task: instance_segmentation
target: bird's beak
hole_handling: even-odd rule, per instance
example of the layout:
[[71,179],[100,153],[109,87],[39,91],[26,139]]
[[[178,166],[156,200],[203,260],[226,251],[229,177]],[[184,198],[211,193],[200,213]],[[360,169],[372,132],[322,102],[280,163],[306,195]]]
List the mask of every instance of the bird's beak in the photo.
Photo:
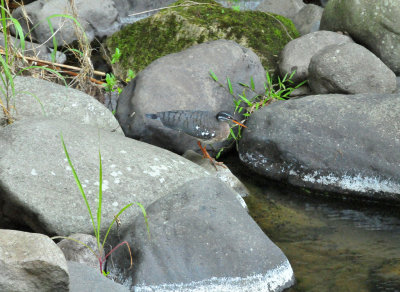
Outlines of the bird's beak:
[[233,122],[245,128],[246,128],[248,127],[234,119],[232,119],[232,123]]

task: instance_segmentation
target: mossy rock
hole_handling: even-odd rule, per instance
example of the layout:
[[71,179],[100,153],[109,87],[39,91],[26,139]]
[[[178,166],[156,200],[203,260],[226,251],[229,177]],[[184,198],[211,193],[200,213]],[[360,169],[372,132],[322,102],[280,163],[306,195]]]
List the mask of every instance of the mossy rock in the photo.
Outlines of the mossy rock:
[[[163,56],[183,50],[191,46],[205,42],[220,39],[233,40],[245,47],[250,48],[259,56],[265,69],[272,73],[276,68],[278,55],[287,42],[299,36],[292,22],[288,19],[278,15],[256,11],[236,11],[232,9],[223,7],[219,4],[211,0],[199,0],[197,5],[168,8],[150,17],[126,26],[120,31],[107,38],[106,43],[107,53],[112,55],[118,47],[122,53],[119,63],[113,65],[114,72],[118,77],[125,78],[128,70],[131,69],[137,72],[141,71],[153,61]],[[185,0],[179,0],[170,6],[182,5],[189,2]]]

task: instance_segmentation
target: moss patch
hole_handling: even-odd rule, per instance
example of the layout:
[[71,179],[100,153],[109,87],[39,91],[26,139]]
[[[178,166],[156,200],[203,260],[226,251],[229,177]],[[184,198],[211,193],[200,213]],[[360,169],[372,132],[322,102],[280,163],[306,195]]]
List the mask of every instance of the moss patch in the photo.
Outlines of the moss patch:
[[[234,11],[233,9],[225,8],[211,0],[198,0],[203,5],[197,5],[167,9],[147,18],[126,26],[120,31],[107,38],[105,46],[111,55],[117,47],[123,52],[119,64],[113,68],[117,76],[124,78],[129,68],[137,72],[142,70],[153,61],[168,54],[181,51],[193,45],[213,40],[222,39],[233,40],[245,47],[251,48],[260,58],[265,69],[271,71],[275,70],[278,55],[286,43],[299,36],[292,22],[284,17],[257,11]],[[183,0],[176,1],[172,6],[181,5],[189,2]]]

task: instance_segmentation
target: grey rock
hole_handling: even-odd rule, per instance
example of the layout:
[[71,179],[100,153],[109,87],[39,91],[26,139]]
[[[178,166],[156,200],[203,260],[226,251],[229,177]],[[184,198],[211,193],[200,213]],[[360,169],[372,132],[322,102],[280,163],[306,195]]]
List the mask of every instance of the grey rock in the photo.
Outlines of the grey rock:
[[323,8],[317,5],[311,4],[309,4],[304,7],[296,14],[294,15],[292,19],[293,23],[301,35],[304,35],[318,30],[323,11]]
[[321,29],[325,30],[340,31],[348,32],[353,39],[358,43],[362,44],[377,56],[393,71],[397,74],[400,74],[400,17],[400,2],[396,1],[380,0],[351,0],[347,1],[337,0],[330,0],[326,6],[321,21]]
[[383,62],[367,49],[355,43],[349,43],[329,46],[318,52],[312,57],[309,67],[309,76],[308,83],[313,93],[317,94],[332,93],[348,93],[352,94],[359,93],[393,93],[396,89],[396,76]]
[[350,37],[337,33],[326,31],[319,31],[317,32],[311,33],[290,41],[284,48],[281,53],[279,59],[279,67],[281,75],[290,74],[294,71],[296,71],[292,79],[295,82],[300,82],[308,79],[308,69],[311,58],[320,50],[330,45],[352,42]]
[[[73,15],[70,5],[70,1],[66,0],[54,0],[50,1],[44,0],[39,0],[25,6],[23,11],[21,7],[14,10],[12,14],[20,23],[26,34],[32,27],[36,26],[31,35],[33,39],[40,43],[46,42],[47,45],[53,47],[53,43],[51,39],[52,34],[48,23],[47,18],[55,14],[66,14]],[[76,10],[78,14],[78,21],[84,30],[90,43],[96,37],[102,37],[110,35],[115,32],[120,28],[119,15],[113,0],[97,0],[95,6],[91,0],[83,0],[81,1],[76,1]],[[59,45],[69,44],[78,38],[75,35],[74,23],[72,20],[60,17],[52,17],[51,21],[54,31],[60,29],[56,35],[56,38]],[[29,26],[26,23],[24,16],[24,9],[30,21]]]
[[117,254],[114,263],[122,270],[123,280],[137,291],[276,291],[280,291],[294,284],[294,275],[288,260],[279,248],[271,242],[236,199],[230,188],[215,178],[205,178],[188,182],[174,192],[157,201],[147,208],[148,215],[151,219],[149,227],[151,238],[147,237],[147,231],[142,218],[137,218],[127,234],[123,238],[132,244],[133,250],[135,267],[128,270],[130,258],[122,253]]
[[[165,127],[159,121],[147,119],[144,114],[173,110],[205,110],[217,113],[222,110],[233,112],[234,108],[233,98],[226,89],[222,87],[210,77],[209,73],[211,69],[223,83],[229,77],[235,92],[242,93],[243,89],[237,82],[249,83],[252,76],[256,87],[256,92],[264,92],[265,72],[256,54],[232,41],[220,40],[194,46],[179,53],[171,54],[158,59],[152,63],[144,70],[139,73],[135,79],[131,81],[121,94],[118,100],[116,116],[124,132],[127,136],[165,148],[181,154],[188,150],[197,150],[198,146],[195,138]],[[213,147],[217,149],[225,144],[215,143]],[[255,93],[247,92],[247,96],[251,97]]]
[[87,266],[87,265],[71,261],[67,261],[68,268],[70,275],[70,292],[130,292],[127,288],[103,276],[99,271]]
[[[201,155],[191,150],[189,150],[184,153],[183,157],[193,162],[202,167],[219,179],[232,189],[241,197],[245,197],[249,195],[249,191],[245,185],[233,174],[227,166],[217,166],[217,170],[209,160],[205,158]],[[247,204],[243,201],[243,206],[247,208]]]
[[[93,213],[95,213],[98,205],[99,172],[99,149],[101,149],[103,169],[103,186],[102,224],[101,231],[105,232],[119,210],[127,204],[138,202],[145,207],[188,180],[208,175],[204,169],[177,155],[159,148],[93,127],[62,120],[29,120],[17,122],[4,128],[0,132],[0,203],[0,207],[7,217],[30,226],[33,230],[48,234],[67,235],[74,233],[93,234],[93,229],[87,209],[73,176],[62,147],[60,135],[62,133],[73,164],[76,169],[86,194]],[[123,226],[127,225],[133,216],[141,214],[140,208],[135,205],[119,216]]]
[[69,280],[69,275],[66,261],[61,251],[53,241],[45,235],[11,230],[0,229],[0,291],[9,292],[7,291],[18,292],[44,292],[63,291],[68,292]]
[[[67,237],[70,239],[64,239],[57,243],[58,246],[62,251],[67,261],[71,261],[80,263],[85,264],[99,272],[100,268],[98,258],[94,255],[88,247],[89,247],[98,255],[104,255],[104,251],[102,247],[100,253],[97,247],[97,242],[96,237],[88,234],[73,234]],[[74,240],[81,242],[80,244]],[[86,246],[82,245],[81,243],[85,244]]]
[[377,200],[391,200],[400,201],[400,128],[399,114],[400,110],[400,94],[367,94],[347,95],[332,94],[309,96],[284,102],[276,102],[253,113],[239,143],[240,160],[259,174],[275,180],[286,181],[293,185],[321,191],[335,192],[355,197]]
[[[52,59],[51,55],[53,51],[53,49],[51,49],[44,45],[41,45],[25,40],[25,50],[21,52],[24,56],[33,57],[46,61],[52,61]],[[55,62],[61,64],[65,63],[66,59],[66,55],[63,53],[57,50],[55,58]],[[10,35],[8,41],[12,43],[14,47],[15,48],[21,50],[21,45],[19,40],[11,36]],[[4,47],[5,45],[4,41],[4,37],[1,33],[0,38],[0,45]]]
[[[52,118],[59,118],[76,122],[95,126],[122,134],[122,131],[117,121],[110,111],[99,102],[92,97],[80,91],[40,79],[29,77],[20,77],[18,76],[14,78],[15,93],[15,97],[10,100],[10,103],[13,107],[11,111],[12,117],[17,120],[30,120],[33,118],[41,118],[45,117]],[[0,120],[4,120],[4,113],[0,110]],[[0,88],[4,85],[0,83]]]
[[292,98],[301,96],[310,95],[311,95],[311,91],[308,85],[306,84],[305,84],[293,90],[289,96]]
[[264,12],[270,12],[276,14],[281,15],[288,18],[293,18],[293,16],[301,10],[305,5],[302,0],[282,0],[278,1],[272,0],[264,0],[257,6],[256,10],[258,10]]

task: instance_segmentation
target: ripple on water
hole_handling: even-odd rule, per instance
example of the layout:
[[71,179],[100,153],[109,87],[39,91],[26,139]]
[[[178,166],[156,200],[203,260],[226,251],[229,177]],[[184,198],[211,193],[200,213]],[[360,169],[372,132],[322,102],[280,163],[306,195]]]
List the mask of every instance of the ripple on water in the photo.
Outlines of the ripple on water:
[[400,208],[388,207],[378,207],[347,201],[339,202],[311,196],[304,196],[298,191],[290,190],[282,186],[271,183],[264,185],[250,183],[251,179],[241,178],[252,194],[246,199],[251,215],[269,237],[279,246],[289,259],[295,273],[297,284],[287,291],[400,291]]

